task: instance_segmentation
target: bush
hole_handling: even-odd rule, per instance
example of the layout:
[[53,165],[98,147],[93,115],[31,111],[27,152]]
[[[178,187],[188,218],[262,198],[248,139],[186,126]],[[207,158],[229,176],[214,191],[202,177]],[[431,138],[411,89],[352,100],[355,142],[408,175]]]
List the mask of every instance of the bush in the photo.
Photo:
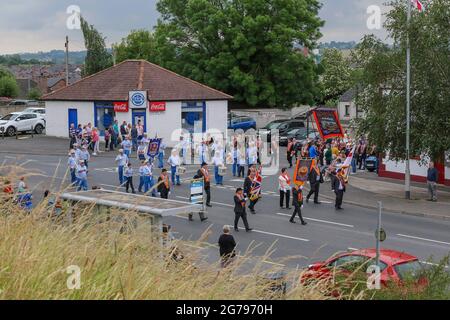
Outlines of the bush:
[[18,96],[19,92],[19,87],[15,79],[11,77],[7,76],[3,76],[5,77],[0,78],[0,96],[14,98]]
[[40,99],[41,95],[42,95],[39,89],[35,88],[32,88],[28,93],[27,98],[28,96],[28,99],[32,100],[36,100]]

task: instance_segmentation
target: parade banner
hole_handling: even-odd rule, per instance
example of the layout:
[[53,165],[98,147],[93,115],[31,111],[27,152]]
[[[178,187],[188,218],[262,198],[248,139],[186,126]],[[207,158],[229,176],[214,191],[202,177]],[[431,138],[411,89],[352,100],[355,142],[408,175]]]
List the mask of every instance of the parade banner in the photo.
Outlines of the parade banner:
[[312,110],[312,114],[316,123],[316,125],[322,139],[324,140],[335,137],[344,137],[344,132],[341,126],[339,119],[338,114],[336,110],[328,109],[318,109],[313,111]]
[[262,184],[261,167],[257,170],[257,171],[250,190],[250,194],[249,199],[253,201],[254,200],[258,199],[260,197]]
[[149,145],[148,146],[147,155],[152,159],[159,154],[159,151],[161,143],[162,138],[153,138],[155,139],[150,139]]
[[356,146],[354,146],[348,155],[341,167],[341,169],[342,171],[343,169],[345,182],[348,182],[349,173],[350,173],[351,164]]
[[297,161],[294,173],[293,182],[297,185],[303,185],[308,179],[309,174],[313,163],[313,159],[311,158],[299,158]]

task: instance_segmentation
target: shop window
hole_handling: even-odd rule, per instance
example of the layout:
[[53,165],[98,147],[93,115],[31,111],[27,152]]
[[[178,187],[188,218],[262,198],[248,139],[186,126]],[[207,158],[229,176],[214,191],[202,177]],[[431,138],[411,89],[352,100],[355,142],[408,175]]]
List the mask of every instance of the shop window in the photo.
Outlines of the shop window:
[[116,115],[112,103],[96,103],[95,106],[95,127],[96,127],[100,130],[100,134],[104,136],[104,131],[111,125],[112,125],[115,119]]
[[206,125],[205,121],[206,117],[205,110],[205,103],[201,101],[191,101],[189,102],[182,102],[182,112],[181,117],[182,129],[183,129],[191,133],[201,133],[206,131]]

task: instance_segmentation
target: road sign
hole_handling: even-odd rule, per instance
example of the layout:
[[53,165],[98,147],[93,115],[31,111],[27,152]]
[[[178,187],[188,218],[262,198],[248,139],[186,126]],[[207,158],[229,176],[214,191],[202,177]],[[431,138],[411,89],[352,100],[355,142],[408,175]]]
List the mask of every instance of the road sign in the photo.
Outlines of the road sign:
[[386,233],[384,229],[382,228],[380,228],[378,233],[378,228],[375,232],[375,235],[376,239],[382,242],[386,239]]

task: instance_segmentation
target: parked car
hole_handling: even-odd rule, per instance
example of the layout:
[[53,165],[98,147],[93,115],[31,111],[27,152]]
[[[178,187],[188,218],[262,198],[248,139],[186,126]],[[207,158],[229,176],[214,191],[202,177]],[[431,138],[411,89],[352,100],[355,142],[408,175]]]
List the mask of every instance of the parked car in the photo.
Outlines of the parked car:
[[271,130],[278,130],[279,138],[286,135],[287,133],[288,132],[294,129],[300,128],[304,128],[306,126],[305,125],[304,121],[298,120],[276,120],[271,122],[264,127],[259,130],[260,135],[267,135],[268,139],[267,141],[271,142]]
[[38,107],[38,101],[32,100],[19,100],[15,99],[17,100],[13,100],[6,106],[22,107],[26,108],[27,107]]
[[38,115],[38,116],[43,118],[45,122],[46,117],[46,113],[45,108],[31,107],[26,109],[21,113],[34,113]]
[[9,114],[5,116],[0,119],[0,133],[3,133],[9,136],[12,136],[16,134],[16,132],[20,132],[33,131],[38,134],[42,133],[45,127],[45,122],[43,118],[38,116],[36,113],[29,113],[15,112]]
[[256,122],[253,118],[249,117],[247,117],[241,116],[243,117],[238,117],[232,118],[228,120],[228,129],[237,130],[237,129],[241,129],[244,131],[251,129],[256,129]]
[[[301,281],[307,281],[313,279],[321,280],[332,279],[335,274],[350,275],[361,266],[361,272],[365,272],[370,264],[375,264],[376,254],[376,249],[370,248],[365,249],[350,251],[338,254],[330,258],[325,261],[319,262],[309,265],[307,270],[302,276]],[[399,251],[387,249],[380,249],[380,284],[384,286],[391,282],[401,285],[403,280],[410,279],[417,279],[418,289],[427,284],[427,280],[419,277],[423,270],[423,266],[415,256]]]
[[314,139],[318,137],[318,132],[313,130],[310,130],[308,136],[307,133],[307,129],[303,127],[301,128],[294,129],[290,131],[283,135],[280,135],[279,140],[279,145],[282,146],[287,146],[288,140],[291,138],[295,138],[299,144],[303,144],[303,143],[307,138]]

